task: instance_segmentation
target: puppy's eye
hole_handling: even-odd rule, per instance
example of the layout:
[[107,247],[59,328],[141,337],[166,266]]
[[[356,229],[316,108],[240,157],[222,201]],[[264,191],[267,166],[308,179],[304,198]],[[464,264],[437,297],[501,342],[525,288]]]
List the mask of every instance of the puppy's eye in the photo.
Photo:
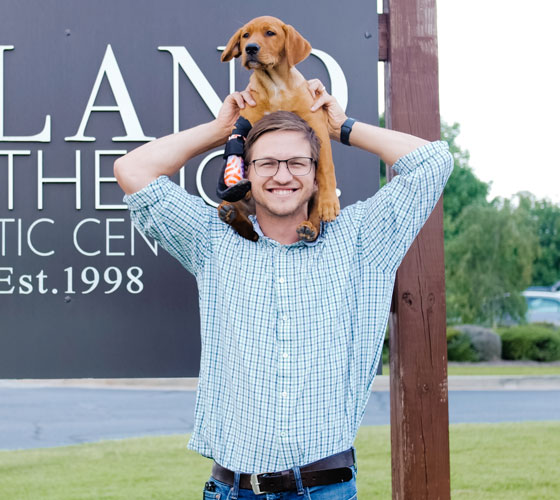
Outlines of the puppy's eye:
[[275,36],[276,34],[276,33],[270,30],[269,29],[266,33],[267,36]]
[[245,38],[249,38],[250,34],[247,32],[243,34],[242,37]]

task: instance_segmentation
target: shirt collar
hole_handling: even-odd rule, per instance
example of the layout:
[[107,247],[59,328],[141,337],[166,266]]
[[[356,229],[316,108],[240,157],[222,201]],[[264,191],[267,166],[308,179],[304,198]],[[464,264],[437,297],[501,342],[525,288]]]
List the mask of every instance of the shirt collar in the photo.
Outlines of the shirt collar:
[[[298,242],[294,243],[294,245],[300,245],[302,244],[306,246],[314,246],[318,244],[323,238],[323,234],[324,230],[323,223],[321,223],[320,233],[318,237],[313,241],[309,241],[301,240]],[[257,220],[257,216],[252,214],[248,216],[253,225],[253,228],[259,237],[260,238],[264,238],[271,239],[265,236]]]

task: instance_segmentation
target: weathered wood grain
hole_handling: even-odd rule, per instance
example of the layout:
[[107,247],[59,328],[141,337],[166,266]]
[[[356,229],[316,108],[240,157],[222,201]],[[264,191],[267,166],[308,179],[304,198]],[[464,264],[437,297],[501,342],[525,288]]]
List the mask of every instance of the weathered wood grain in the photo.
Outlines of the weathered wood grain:
[[[390,324],[391,328],[391,428],[393,500],[450,499],[446,328],[442,204],[441,199],[426,224],[409,250],[397,273]],[[385,83],[386,127],[416,135],[429,140],[440,139],[440,126],[438,84],[438,67],[435,0],[384,0],[387,31]],[[383,50],[380,36],[380,57]]]

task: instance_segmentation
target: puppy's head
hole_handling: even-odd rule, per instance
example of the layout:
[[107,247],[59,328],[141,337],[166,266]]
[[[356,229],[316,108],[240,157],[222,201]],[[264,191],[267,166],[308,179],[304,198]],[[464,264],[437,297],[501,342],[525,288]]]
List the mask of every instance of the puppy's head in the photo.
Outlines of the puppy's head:
[[274,67],[285,61],[290,67],[295,65],[306,58],[311,51],[311,46],[308,41],[291,26],[274,17],[264,16],[253,19],[235,33],[229,41],[221,57],[222,62],[228,61],[235,57],[242,56],[242,64],[248,69],[265,69]]

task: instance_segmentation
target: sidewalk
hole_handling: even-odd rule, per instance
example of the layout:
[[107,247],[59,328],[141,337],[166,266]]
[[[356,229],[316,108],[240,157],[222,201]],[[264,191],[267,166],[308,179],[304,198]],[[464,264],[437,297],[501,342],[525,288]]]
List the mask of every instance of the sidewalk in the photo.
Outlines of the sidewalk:
[[[0,379],[0,387],[15,388],[62,387],[121,389],[195,391],[198,384],[198,378],[124,378],[120,379]],[[448,391],[478,391],[519,390],[531,391],[540,390],[560,390],[560,375],[538,376],[515,376],[448,376]],[[389,375],[378,375],[375,380],[373,386],[373,391],[389,391]]]

